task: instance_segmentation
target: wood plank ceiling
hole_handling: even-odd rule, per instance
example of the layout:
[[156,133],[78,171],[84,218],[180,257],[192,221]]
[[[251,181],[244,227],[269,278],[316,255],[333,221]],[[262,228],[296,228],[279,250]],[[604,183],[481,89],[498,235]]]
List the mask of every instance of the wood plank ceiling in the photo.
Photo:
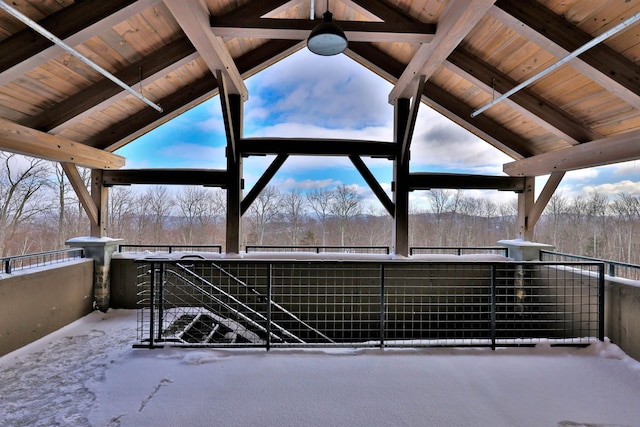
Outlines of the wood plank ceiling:
[[[347,55],[395,84],[388,98],[392,104],[420,92],[422,101],[514,158],[503,168],[510,176],[533,176],[640,158],[640,25],[635,23],[472,119],[471,113],[604,32],[640,12],[640,0],[541,0],[537,1],[481,0],[259,0],[109,0],[13,0],[9,5],[34,20],[81,53],[162,107],[162,113],[153,109],[7,13],[0,10],[0,149],[98,169],[119,169],[125,162],[112,151],[218,93],[220,79],[224,80],[227,92],[245,98],[249,95],[242,80],[306,45],[303,41],[328,8],[350,38]],[[291,154],[292,146],[282,141],[266,141],[260,145],[239,139],[237,149],[244,154],[261,150],[281,155]],[[356,141],[340,155],[388,155],[394,149]],[[297,148],[304,154],[324,154],[311,140],[306,148]],[[315,20],[309,19],[315,3]]]

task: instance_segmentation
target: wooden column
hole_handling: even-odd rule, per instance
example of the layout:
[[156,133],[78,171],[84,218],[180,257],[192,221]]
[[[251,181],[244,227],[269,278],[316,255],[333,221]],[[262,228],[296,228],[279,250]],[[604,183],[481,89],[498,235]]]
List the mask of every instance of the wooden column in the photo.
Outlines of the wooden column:
[[535,177],[525,177],[525,187],[523,192],[518,194],[518,206],[517,229],[517,237],[527,241],[532,241],[533,237],[534,223],[530,219],[529,215],[533,208],[535,197]]
[[91,225],[90,236],[102,238],[107,236],[107,218],[108,214],[107,210],[108,204],[108,188],[103,186],[103,171],[100,169],[92,169],[91,174],[91,196],[97,212],[97,217],[93,219],[90,215]]
[[398,255],[405,256],[409,256],[409,240],[408,236],[409,230],[408,222],[409,212],[409,156],[402,153],[410,115],[410,100],[406,98],[401,98],[396,101],[394,111],[394,129],[395,141],[398,145],[397,153],[394,160],[393,175],[393,198],[395,209],[394,215],[393,240],[393,252]]
[[242,158],[239,154],[237,144],[241,136],[242,126],[243,102],[240,95],[228,94],[226,97],[221,93],[223,105],[223,110],[227,110],[227,114],[223,111],[227,125],[227,146],[226,150],[227,164],[227,209],[226,232],[226,246],[225,251],[228,253],[239,253],[241,244],[241,219],[242,213],[241,208],[243,185],[243,177]]

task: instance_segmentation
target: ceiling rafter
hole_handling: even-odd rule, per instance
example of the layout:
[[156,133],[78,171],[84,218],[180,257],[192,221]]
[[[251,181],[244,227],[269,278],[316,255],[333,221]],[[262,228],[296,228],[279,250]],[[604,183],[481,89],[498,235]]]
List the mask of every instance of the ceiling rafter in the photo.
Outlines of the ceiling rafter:
[[[179,115],[205,100],[214,96],[218,93],[217,81],[214,75],[208,74],[190,85],[183,90],[172,94],[158,101],[163,105],[163,112],[159,113],[154,110],[146,109],[110,127],[99,134],[87,139],[84,143],[96,147],[103,148],[108,151],[114,151],[159,125]],[[240,57],[235,60],[244,78],[254,74],[270,64],[290,54],[299,48],[301,44],[287,40],[278,40],[268,42]]]
[[[490,16],[502,23],[558,58],[562,58],[591,40],[591,36],[556,14],[536,2],[516,2],[500,0],[487,12]],[[593,47],[570,61],[568,65],[636,108],[640,108],[640,82],[637,76],[640,74],[640,67],[602,43]]]
[[393,5],[385,1],[377,0],[342,0],[347,6],[355,10],[356,12],[369,17],[369,19],[376,19],[376,18],[388,23],[398,23],[413,22],[417,23],[422,22],[409,15],[405,14],[402,10],[397,8]]
[[[562,109],[555,106],[537,95],[529,89],[525,88],[503,101],[524,116],[573,145],[601,138],[602,136],[571,116]],[[445,62],[444,66],[487,92],[498,96],[516,86],[518,83],[495,68],[488,65],[461,48],[456,48]]]
[[[114,0],[110,1],[98,0],[85,0],[63,9],[56,13],[42,20],[39,24],[71,46],[79,45],[92,37],[107,30],[126,19],[160,2],[160,0]],[[50,41],[27,28],[0,42],[0,70],[0,87],[20,77],[27,72],[64,52],[62,48],[56,45],[52,45]]]
[[[99,105],[109,105],[129,95],[118,86],[113,84],[110,80],[104,78],[82,91],[45,110],[44,112],[25,121],[23,125],[45,131],[49,131],[72,120],[77,121],[85,117]],[[164,46],[145,58],[138,61],[119,71],[114,73],[116,77],[130,86],[151,82],[159,77],[167,74],[181,65],[196,58],[195,49],[185,36]]]
[[238,69],[223,40],[212,32],[209,23],[209,12],[202,0],[196,0],[185,2],[181,0],[164,0],[166,5],[211,71],[215,75],[217,70],[223,71],[228,79],[228,92],[240,95],[244,101],[248,98],[248,91]]
[[0,149],[15,153],[63,163],[70,163],[94,169],[110,169],[123,167],[125,163],[124,157],[88,146],[65,138],[38,131],[4,119],[0,118]]
[[437,29],[434,39],[428,44],[422,44],[407,66],[389,95],[389,103],[394,104],[398,98],[409,98],[418,79],[422,74],[428,80],[437,69],[484,15],[493,4],[495,0],[450,0],[437,25]]
[[640,131],[633,131],[622,134],[582,144],[565,149],[542,153],[531,157],[504,164],[503,171],[512,176],[538,176],[561,171],[567,171],[606,165],[620,162],[640,159]]

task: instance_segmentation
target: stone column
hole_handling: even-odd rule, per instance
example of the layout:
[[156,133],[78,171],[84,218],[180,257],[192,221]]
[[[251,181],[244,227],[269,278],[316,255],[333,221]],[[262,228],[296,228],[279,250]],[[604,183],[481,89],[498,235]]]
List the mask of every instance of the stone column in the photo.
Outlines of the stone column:
[[94,295],[94,301],[98,309],[103,312],[108,311],[110,300],[110,263],[112,255],[117,249],[119,244],[123,243],[125,239],[120,239],[88,237],[79,237],[68,240],[65,244],[71,247],[83,248],[85,257],[94,259],[94,279],[93,283]]
[[552,245],[532,242],[520,239],[516,239],[512,240],[501,240],[496,243],[507,248],[508,248],[508,256],[517,261],[535,261],[539,260],[539,255],[541,250],[553,250],[554,246]]

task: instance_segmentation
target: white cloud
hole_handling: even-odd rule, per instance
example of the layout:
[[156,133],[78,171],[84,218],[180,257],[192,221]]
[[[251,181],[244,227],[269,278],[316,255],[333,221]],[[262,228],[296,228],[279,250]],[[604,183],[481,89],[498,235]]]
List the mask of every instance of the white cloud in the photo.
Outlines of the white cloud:
[[583,189],[584,192],[589,193],[597,193],[609,196],[614,196],[621,193],[640,194],[640,182],[636,182],[628,180],[625,180],[614,183],[605,183],[597,185],[589,186],[585,186]]
[[623,176],[631,175],[635,175],[640,174],[640,160],[633,160],[635,161],[630,161],[617,164],[612,166],[613,170],[616,175],[625,175]]
[[279,188],[288,190],[290,189],[306,191],[306,190],[317,189],[329,188],[337,186],[342,182],[331,179],[315,180],[307,179],[300,181],[293,178],[288,178],[280,182],[276,181],[274,184],[278,186]]
[[567,172],[563,180],[567,181],[571,180],[572,181],[584,181],[596,179],[599,175],[599,170],[596,168],[590,168],[588,169],[584,169],[572,171]]
[[304,138],[324,138],[347,139],[352,139],[376,141],[391,141],[392,137],[392,131],[385,127],[379,127],[373,126],[360,129],[351,129],[347,128],[333,129],[314,124],[308,124],[296,122],[289,122],[285,123],[280,123],[270,126],[266,126],[251,133],[244,136],[249,137],[278,137],[289,138],[293,137]]

